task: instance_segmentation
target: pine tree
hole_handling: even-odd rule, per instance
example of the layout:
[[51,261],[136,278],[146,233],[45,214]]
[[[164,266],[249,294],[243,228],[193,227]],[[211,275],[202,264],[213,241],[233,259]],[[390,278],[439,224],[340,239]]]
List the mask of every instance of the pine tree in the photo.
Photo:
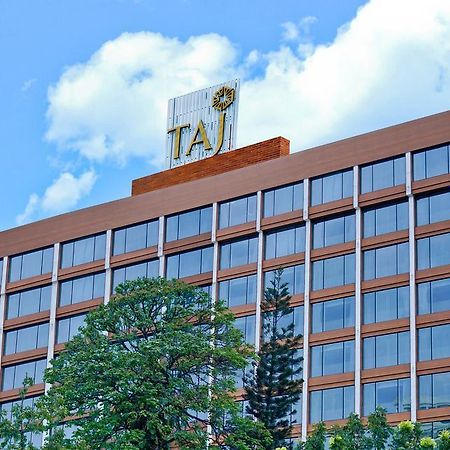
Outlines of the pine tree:
[[262,304],[263,320],[263,334],[264,338],[258,354],[259,360],[254,366],[254,370],[244,381],[246,397],[249,403],[247,412],[264,424],[271,434],[273,442],[266,450],[270,450],[281,447],[293,448],[287,441],[293,428],[288,417],[296,413],[294,406],[301,397],[302,381],[300,375],[302,371],[301,365],[302,359],[298,354],[301,335],[295,335],[293,320],[285,326],[286,321],[293,313],[293,308],[289,306],[290,297],[287,284],[282,281],[283,269],[277,269],[270,285],[265,291]]

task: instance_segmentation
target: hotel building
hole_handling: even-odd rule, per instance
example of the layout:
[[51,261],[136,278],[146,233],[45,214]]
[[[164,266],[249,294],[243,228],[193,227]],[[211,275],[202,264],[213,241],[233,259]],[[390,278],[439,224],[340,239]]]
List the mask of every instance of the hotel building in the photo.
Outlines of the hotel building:
[[44,368],[77,331],[86,313],[109,300],[117,283],[143,276],[177,278],[203,287],[214,297],[224,299],[237,317],[236,324],[243,332],[245,340],[258,348],[261,337],[261,303],[264,287],[278,267],[284,267],[283,277],[289,284],[295,329],[303,335],[303,395],[294,418],[295,437],[304,436],[318,420],[333,424],[354,412],[366,417],[379,405],[385,407],[391,424],[407,419],[423,422],[431,435],[450,422],[450,111],[303,151],[290,154],[289,141],[279,137],[134,180],[130,197],[32,223],[0,233],[0,320],[1,408],[8,410],[17,398],[25,373],[33,375],[36,384],[28,391],[28,403],[46,391],[42,379]]

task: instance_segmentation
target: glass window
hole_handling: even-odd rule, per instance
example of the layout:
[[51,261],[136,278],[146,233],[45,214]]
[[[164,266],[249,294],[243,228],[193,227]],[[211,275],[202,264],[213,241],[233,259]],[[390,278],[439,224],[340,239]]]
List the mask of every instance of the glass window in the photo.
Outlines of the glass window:
[[[28,408],[34,408],[36,401],[40,397],[28,397],[22,400],[18,400],[2,403],[0,406],[0,411],[5,414],[5,417],[9,420],[13,420],[12,414],[12,410],[14,406],[20,406],[23,401],[23,407]],[[41,448],[43,436],[42,433],[35,432],[35,433],[27,432],[29,433],[25,433],[25,436],[27,448]],[[30,447],[29,445],[33,445],[35,447]]]
[[450,406],[450,372],[444,372],[442,373],[435,373],[435,374],[419,376],[419,409],[426,409],[444,407]]
[[450,347],[448,344],[448,339],[450,336],[450,324],[418,329],[418,352],[420,361],[427,360],[431,360],[450,357]]
[[276,258],[297,253],[304,252],[305,248],[305,226],[301,225],[271,232],[266,234],[265,239],[265,259],[269,259]]
[[113,242],[113,255],[121,254],[155,246],[158,244],[159,221],[157,219],[152,221],[132,226],[114,231]]
[[106,232],[98,235],[84,238],[62,244],[61,263],[61,268],[65,268],[103,259],[105,258],[106,242]]
[[220,269],[226,269],[257,262],[258,238],[254,237],[255,238],[237,240],[221,245],[220,256]]
[[84,326],[84,322],[86,317],[86,313],[81,315],[73,316],[63,319],[57,320],[57,336],[56,341],[58,344],[67,342],[73,338],[74,336],[78,334],[80,328]]
[[324,376],[334,374],[345,373],[354,371],[354,341],[348,341],[344,342],[341,342],[311,347],[311,377]]
[[312,332],[315,333],[345,328],[354,326],[355,318],[355,300],[353,296],[312,304]]
[[313,273],[313,290],[317,290],[354,283],[355,279],[355,254],[350,254],[348,255],[340,256],[317,261],[314,261],[312,265]]
[[64,306],[103,297],[105,288],[105,273],[96,273],[98,274],[89,275],[68,280],[60,283],[59,306]]
[[361,192],[362,194],[399,185],[405,184],[405,156],[401,156],[396,158],[382,161],[361,167]]
[[408,229],[408,202],[402,202],[381,207],[374,208],[363,211],[363,230],[365,238],[383,234]]
[[172,241],[198,235],[204,233],[211,232],[212,226],[212,206],[208,206],[203,208],[197,209],[172,216],[166,219],[166,242]]
[[3,270],[3,260],[4,259],[0,258],[0,285],[2,284]]
[[213,264],[213,246],[173,255],[167,256],[167,279],[176,278],[181,278],[204,273],[211,272]]
[[40,287],[7,295],[7,307],[6,318],[10,319],[48,310],[50,309],[51,295],[51,285]]
[[269,217],[297,210],[303,209],[303,181],[290,185],[277,188],[264,192],[264,217]]
[[219,283],[219,298],[225,301],[228,307],[232,307],[242,305],[254,303],[256,302],[256,289],[257,284],[256,275],[247,276],[223,281]]
[[432,422],[422,422],[421,424],[424,435],[427,436],[434,438],[438,438],[440,434],[443,430],[447,430],[450,429],[450,421],[436,421]]
[[43,375],[46,368],[46,359],[41,359],[43,360],[32,361],[6,367],[3,369],[2,386],[3,391],[19,388],[23,387],[24,378],[29,377],[33,378],[35,384],[39,384],[43,383]]
[[415,181],[444,174],[449,173],[449,152],[448,145],[443,145],[439,147],[419,152],[413,153],[413,167],[414,179]]
[[244,342],[250,345],[255,345],[255,340],[256,332],[255,334],[256,326],[256,315],[247,316],[236,318],[233,326],[242,332]]
[[367,416],[374,412],[377,406],[379,406],[385,409],[387,413],[397,413],[406,411],[410,411],[411,398],[410,387],[410,379],[408,378],[363,384],[363,415]]
[[11,282],[20,280],[43,274],[49,273],[52,271],[53,261],[53,247],[47,248],[14,256],[11,258],[9,272],[9,281]]
[[402,287],[382,290],[363,294],[363,323],[367,324],[392,320],[403,318],[409,316],[409,286],[404,286]]
[[320,248],[347,242],[354,241],[355,239],[355,214],[347,215],[324,220],[313,223],[313,248]]
[[443,234],[417,240],[417,259],[418,269],[425,269],[450,264],[450,233]]
[[425,225],[442,221],[450,220],[450,191],[446,191],[420,198],[416,199],[416,216],[417,226]]
[[[292,308],[292,312],[280,318],[277,325],[277,331],[281,332],[283,328],[286,328],[294,324],[294,335],[303,335],[304,327],[304,308],[301,304],[301,306],[297,306]],[[268,340],[269,336],[264,332],[263,340]]]
[[364,270],[364,280],[369,280],[377,278],[395,275],[409,272],[409,253],[408,244],[406,241],[405,243],[397,244],[385,247],[382,247],[371,250],[367,250],[363,252]]
[[408,363],[410,359],[410,347],[409,332],[402,332],[370,337],[363,339],[363,368],[368,369],[391,366]]
[[253,195],[221,203],[219,209],[219,228],[221,229],[250,222],[256,220],[256,194]]
[[347,418],[347,417],[354,412],[354,386],[346,386],[337,388],[314,391],[310,393],[310,423],[316,423],[322,421],[334,420]]
[[[287,282],[287,286],[290,295],[300,294],[304,292],[304,283],[305,279],[304,270],[304,264],[299,264],[301,265],[297,265],[283,268],[283,272],[281,278],[282,284]],[[269,271],[265,273],[264,281],[265,283],[265,288],[270,287],[275,275],[275,271]]]
[[334,173],[313,179],[311,187],[311,205],[313,206],[338,200],[349,197],[352,197],[353,193],[353,169],[349,169],[344,171]]
[[139,278],[151,278],[159,276],[159,259],[149,261],[128,266],[119,268],[113,270],[113,292],[118,285],[126,281],[130,281],[135,280]]
[[418,314],[428,314],[443,311],[450,310],[450,277],[445,279],[422,283],[418,284],[417,288],[418,306]]
[[46,347],[48,344],[49,324],[47,323],[42,324],[6,332],[5,335],[4,355],[8,355],[36,349],[39,348]]

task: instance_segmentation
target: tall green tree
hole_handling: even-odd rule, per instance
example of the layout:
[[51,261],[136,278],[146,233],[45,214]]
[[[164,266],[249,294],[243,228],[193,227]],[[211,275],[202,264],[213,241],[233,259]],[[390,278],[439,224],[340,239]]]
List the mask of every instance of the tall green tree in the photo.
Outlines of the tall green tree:
[[174,445],[181,449],[204,449],[211,434],[217,438],[209,440],[209,449],[229,447],[238,450],[242,448],[263,449],[272,439],[262,425],[238,417],[233,396],[235,371],[245,367],[248,357],[252,357],[252,349],[244,345],[240,333],[232,326],[234,318],[221,302],[213,306],[208,295],[196,288],[175,280],[170,281],[159,278],[130,281],[118,287],[115,295],[107,305],[101,306],[87,316],[84,329],[66,346],[65,351],[55,359],[44,379],[53,386],[41,402],[40,411],[49,423],[56,425],[68,416],[75,417],[78,428],[71,439],[63,441],[59,448],[118,449],[123,450],[140,449],[165,450]]
[[253,372],[245,378],[245,394],[249,403],[248,412],[265,425],[272,435],[273,443],[266,449],[273,449],[284,446],[292,449],[292,444],[287,442],[292,429],[289,418],[290,414],[295,414],[294,406],[301,397],[302,384],[301,375],[302,370],[301,365],[302,359],[298,354],[298,350],[301,340],[301,335],[296,335],[293,321],[286,320],[293,315],[293,308],[289,305],[290,297],[287,285],[283,280],[283,269],[278,269],[275,273],[270,285],[264,292],[264,299],[262,303],[263,321],[263,338],[258,355],[258,363],[254,363]]

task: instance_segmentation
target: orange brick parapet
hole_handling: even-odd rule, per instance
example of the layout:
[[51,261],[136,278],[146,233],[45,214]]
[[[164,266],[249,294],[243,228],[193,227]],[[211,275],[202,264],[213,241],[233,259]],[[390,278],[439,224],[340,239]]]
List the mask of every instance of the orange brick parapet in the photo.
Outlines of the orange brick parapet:
[[190,163],[144,177],[136,179],[132,181],[132,196],[137,195],[182,183],[219,174],[241,168],[269,160],[289,155],[290,151],[290,143],[288,139],[281,137],[277,137],[272,139],[241,148],[195,162]]

